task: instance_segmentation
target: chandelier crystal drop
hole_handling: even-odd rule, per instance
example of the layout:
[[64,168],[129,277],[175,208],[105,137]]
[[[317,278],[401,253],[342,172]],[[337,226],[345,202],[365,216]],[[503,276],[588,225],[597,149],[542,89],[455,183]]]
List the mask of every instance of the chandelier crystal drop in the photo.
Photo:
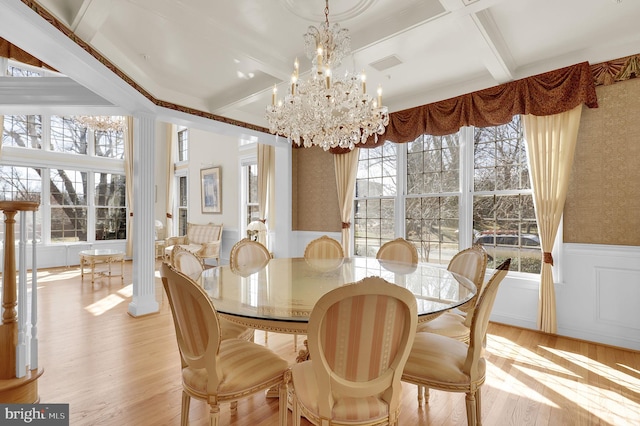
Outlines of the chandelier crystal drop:
[[389,120],[387,107],[382,105],[382,88],[378,88],[376,99],[372,99],[366,92],[366,77],[364,73],[357,75],[347,72],[343,79],[336,78],[332,73],[350,53],[350,37],[347,29],[341,28],[339,24],[330,25],[328,18],[329,11],[328,0],[326,0],[325,15],[325,22],[318,27],[310,26],[304,35],[306,56],[312,61],[311,77],[300,82],[299,75],[299,63],[296,59],[288,93],[282,101],[277,99],[277,87],[274,86],[271,105],[266,107],[266,117],[271,133],[289,138],[298,146],[310,147],[316,145],[326,150],[336,147],[352,149],[359,143],[364,143],[372,135],[377,142],[378,135],[382,135]]
[[75,116],[74,118],[77,122],[91,130],[96,131],[112,131],[123,132],[126,127],[126,123],[124,117],[120,116]]

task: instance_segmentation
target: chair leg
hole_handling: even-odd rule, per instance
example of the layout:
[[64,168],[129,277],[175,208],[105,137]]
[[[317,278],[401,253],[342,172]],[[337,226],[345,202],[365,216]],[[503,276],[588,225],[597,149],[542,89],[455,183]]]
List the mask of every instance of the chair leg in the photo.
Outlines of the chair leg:
[[237,413],[237,409],[238,401],[232,401],[230,404],[230,412],[231,414],[235,414]]
[[187,393],[183,391],[182,396],[181,418],[181,426],[188,426],[188,419],[190,404],[190,397]]
[[294,394],[292,398],[292,408],[293,426],[300,426],[300,409],[299,407],[297,398],[295,394]]
[[298,335],[296,334],[293,335],[294,347],[294,353],[297,353],[297,345]]
[[424,387],[421,385],[417,385],[417,392],[418,406],[421,407],[423,403],[423,391]]
[[286,383],[279,384],[279,426],[287,426],[288,401],[288,387]]
[[481,408],[481,388],[478,388],[477,392],[476,393],[476,421],[478,426],[481,426],[482,421]]
[[430,391],[428,387],[424,387],[423,393],[425,401],[425,404],[427,404],[429,403]]
[[477,417],[477,403],[476,399],[475,392],[466,392],[466,402],[467,422],[468,426],[477,426],[479,425]]

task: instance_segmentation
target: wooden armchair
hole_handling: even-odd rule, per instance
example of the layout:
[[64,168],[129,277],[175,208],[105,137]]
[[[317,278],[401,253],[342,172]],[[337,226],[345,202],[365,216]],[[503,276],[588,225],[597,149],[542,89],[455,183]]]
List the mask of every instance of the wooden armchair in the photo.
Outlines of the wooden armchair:
[[182,236],[166,238],[165,247],[165,260],[171,261],[171,254],[174,246],[179,246],[184,249],[193,253],[200,260],[204,267],[205,259],[214,259],[219,263],[221,241],[223,225],[210,223],[208,224],[198,224],[188,223],[186,235]]

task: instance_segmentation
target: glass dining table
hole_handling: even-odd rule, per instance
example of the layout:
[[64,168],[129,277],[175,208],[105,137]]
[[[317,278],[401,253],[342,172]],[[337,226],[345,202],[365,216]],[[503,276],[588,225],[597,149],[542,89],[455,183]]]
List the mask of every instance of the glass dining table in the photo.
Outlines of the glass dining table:
[[337,259],[273,258],[265,267],[239,270],[227,265],[204,270],[199,281],[210,297],[219,315],[234,323],[261,330],[293,334],[306,334],[308,321],[313,307],[322,295],[340,286],[357,281],[369,276],[379,276],[392,283],[408,289],[415,295],[417,302],[418,322],[427,321],[466,302],[475,295],[476,286],[468,279],[438,266],[426,264],[408,264],[363,257]]

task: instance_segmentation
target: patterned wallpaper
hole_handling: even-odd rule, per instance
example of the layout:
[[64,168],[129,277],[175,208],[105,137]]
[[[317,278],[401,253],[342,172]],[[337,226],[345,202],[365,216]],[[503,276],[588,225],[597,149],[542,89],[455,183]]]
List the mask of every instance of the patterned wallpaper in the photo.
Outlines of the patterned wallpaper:
[[292,207],[292,229],[303,231],[341,232],[341,225],[333,159],[333,154],[323,151],[320,147],[293,149],[292,154]]
[[640,246],[640,119],[640,79],[634,78],[628,80],[596,87],[599,108],[593,109],[583,108],[573,168],[564,211],[564,242],[579,243]]

